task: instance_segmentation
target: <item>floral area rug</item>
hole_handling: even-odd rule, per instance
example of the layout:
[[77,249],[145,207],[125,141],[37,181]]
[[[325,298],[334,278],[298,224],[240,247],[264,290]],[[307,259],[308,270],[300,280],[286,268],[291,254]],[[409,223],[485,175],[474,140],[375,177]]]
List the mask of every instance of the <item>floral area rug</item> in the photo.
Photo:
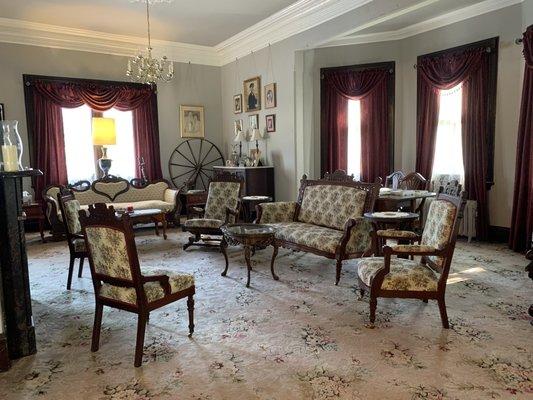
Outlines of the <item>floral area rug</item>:
[[81,278],[74,277],[71,291],[66,290],[68,251],[65,242],[41,244],[33,235],[29,239],[28,248],[32,298],[38,350],[36,355],[17,360],[10,371],[0,374],[0,399],[193,399],[198,400],[239,399],[314,399],[318,400],[407,399],[533,399],[533,330],[526,312],[533,299],[533,285],[524,271],[526,259],[500,245],[458,243],[447,291],[447,303],[451,329],[442,329],[436,302],[424,303],[418,300],[379,299],[376,329],[368,329],[368,298],[357,300],[356,261],[346,261],[339,287],[334,285],[334,262],[317,256],[281,250],[276,263],[280,281],[273,281],[269,269],[271,249],[258,251],[253,258],[252,288],[245,288],[246,268],[241,248],[229,248],[230,266],[227,278],[221,277],[223,258],[217,251],[193,248],[185,252],[180,248],[188,237],[174,228],[166,241],[149,230],[137,230],[137,245],[142,265],[192,273],[196,276],[195,335],[188,339],[186,304],[183,300],[151,313],[146,335],[143,367],[133,368],[133,359],[136,329],[136,315],[105,307],[100,349],[96,354],[89,352],[94,310],[94,296],[88,266]]

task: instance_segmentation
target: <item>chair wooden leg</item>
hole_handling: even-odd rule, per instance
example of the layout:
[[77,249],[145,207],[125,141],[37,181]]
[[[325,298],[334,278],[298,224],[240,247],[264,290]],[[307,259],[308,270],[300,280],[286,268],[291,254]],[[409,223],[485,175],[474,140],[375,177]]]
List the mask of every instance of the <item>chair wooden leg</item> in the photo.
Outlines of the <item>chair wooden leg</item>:
[[99,343],[101,327],[103,310],[103,306],[102,304],[97,302],[96,304],[94,322],[92,336],[91,351],[94,352],[98,351],[99,347]]
[[194,300],[193,295],[189,295],[187,301],[187,305],[189,321],[189,337],[190,335],[191,337],[194,332]]
[[84,263],[84,257],[81,257],[80,259],[79,266],[78,277],[81,278],[82,276],[83,267]]
[[438,303],[442,324],[442,325],[444,329],[449,329],[449,324],[447,314],[445,300],[443,296],[442,298],[438,299]]
[[336,263],[336,278],[335,285],[339,285],[338,284],[340,280],[342,267],[342,260],[338,259]]
[[279,277],[275,274],[274,267],[274,262],[277,256],[278,252],[278,246],[277,244],[273,244],[273,252],[271,260],[271,273],[273,277],[274,280],[279,280]]
[[145,333],[147,320],[147,313],[141,311],[138,316],[137,336],[136,341],[136,345],[134,363],[134,367],[140,367],[142,363],[143,351]]
[[71,255],[70,258],[68,275],[67,284],[67,290],[69,290],[71,289],[71,285],[73,272],[75,259],[73,255]]
[[377,306],[377,298],[371,295],[370,304],[370,321],[372,325],[375,323],[376,312]]

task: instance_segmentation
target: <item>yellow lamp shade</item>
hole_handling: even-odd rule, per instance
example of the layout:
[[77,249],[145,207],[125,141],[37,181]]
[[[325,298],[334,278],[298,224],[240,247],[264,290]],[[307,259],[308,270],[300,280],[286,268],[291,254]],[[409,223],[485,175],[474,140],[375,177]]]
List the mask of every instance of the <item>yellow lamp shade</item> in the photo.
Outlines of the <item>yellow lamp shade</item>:
[[116,145],[116,137],[115,120],[112,118],[106,118],[96,117],[92,119],[92,139],[94,145],[99,145],[103,146],[108,145]]

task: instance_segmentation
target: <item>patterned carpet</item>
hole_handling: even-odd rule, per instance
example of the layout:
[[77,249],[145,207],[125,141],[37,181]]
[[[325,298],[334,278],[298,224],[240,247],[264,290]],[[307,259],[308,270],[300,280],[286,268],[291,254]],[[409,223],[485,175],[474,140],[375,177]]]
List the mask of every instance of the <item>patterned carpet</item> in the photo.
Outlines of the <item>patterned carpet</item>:
[[138,248],[143,265],[194,273],[197,281],[196,310],[196,331],[192,339],[187,338],[186,301],[175,303],[151,314],[146,336],[144,362],[141,368],[133,368],[136,321],[134,314],[105,308],[100,352],[90,353],[94,300],[88,267],[82,279],[74,278],[72,292],[65,291],[68,257],[65,243],[40,244],[32,235],[28,248],[35,324],[38,341],[38,354],[15,362],[11,371],[0,375],[0,399],[7,399],[223,399],[440,399],[531,399],[533,392],[533,328],[528,321],[527,308],[533,299],[533,286],[524,273],[525,259],[500,245],[458,244],[447,292],[448,312],[452,328],[446,332],[441,327],[437,305],[414,300],[378,300],[378,318],[375,330],[364,327],[368,320],[368,298],[357,300],[355,262],[347,262],[339,287],[334,286],[334,262],[314,256],[281,250],[277,260],[279,282],[272,280],[269,270],[270,249],[258,252],[253,259],[252,288],[245,288],[244,258],[240,249],[231,247],[229,277],[221,277],[223,257],[218,252],[193,249],[183,253],[181,246],[186,240],[186,234],[172,230],[167,241],[155,236],[151,230],[137,231]]

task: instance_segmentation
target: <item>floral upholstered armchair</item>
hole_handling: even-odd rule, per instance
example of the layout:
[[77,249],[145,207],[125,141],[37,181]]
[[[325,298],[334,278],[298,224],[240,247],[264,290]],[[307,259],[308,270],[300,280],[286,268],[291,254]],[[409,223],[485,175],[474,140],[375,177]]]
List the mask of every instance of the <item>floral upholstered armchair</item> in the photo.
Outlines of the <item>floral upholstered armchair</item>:
[[70,254],[70,258],[67,285],[67,290],[71,290],[72,277],[74,268],[75,260],[80,259],[79,264],[78,277],[82,277],[83,266],[85,258],[87,258],[87,253],[78,214],[81,207],[79,201],[76,200],[72,192],[68,190],[62,190],[57,196],[57,198],[63,222]]
[[[440,193],[431,204],[423,233],[418,244],[383,246],[384,257],[374,257],[364,258],[358,261],[358,279],[362,297],[368,289],[370,293],[370,323],[374,324],[378,297],[395,298],[413,298],[422,299],[425,303],[430,299],[437,300],[443,327],[447,329],[449,325],[445,305],[445,290],[456,241],[458,229],[458,222],[462,217],[465,201],[462,196],[452,196]],[[409,256],[422,256],[420,261],[403,258]]]
[[[202,239],[202,235],[212,235],[222,237],[221,227],[225,224],[235,222],[238,217],[240,210],[240,197],[243,185],[243,179],[235,174],[227,173],[218,173],[220,174],[209,183],[208,194],[205,208],[195,206],[189,207],[187,214],[196,217],[187,220],[183,225],[183,231],[192,233],[188,242],[183,247],[184,250],[192,245],[207,246],[213,246],[205,242],[199,243]],[[220,239],[216,239],[210,238],[209,241],[220,241]]]
[[273,225],[276,229],[272,264],[277,254],[278,246],[312,253],[336,260],[336,285],[340,279],[343,260],[372,254],[372,225],[363,217],[363,213],[372,211],[379,192],[380,183],[371,184],[353,181],[353,177],[347,175],[342,171],[337,171],[332,174],[327,174],[322,180],[310,180],[304,175],[302,179],[298,200],[294,202],[263,203],[257,206],[258,216],[256,222]]
[[132,224],[127,213],[117,218],[113,206],[108,207],[102,203],[89,206],[88,215],[83,210],[79,213],[85,242],[87,247],[96,301],[96,306],[91,351],[96,352],[99,348],[99,340],[104,306],[113,307],[138,314],[137,336],[134,366],[139,367],[142,362],[145,328],[150,312],[180,299],[186,298],[189,317],[189,336],[194,332],[194,322],[193,318],[195,286],[193,276],[188,274],[179,274],[167,271],[140,267],[134,236]]

